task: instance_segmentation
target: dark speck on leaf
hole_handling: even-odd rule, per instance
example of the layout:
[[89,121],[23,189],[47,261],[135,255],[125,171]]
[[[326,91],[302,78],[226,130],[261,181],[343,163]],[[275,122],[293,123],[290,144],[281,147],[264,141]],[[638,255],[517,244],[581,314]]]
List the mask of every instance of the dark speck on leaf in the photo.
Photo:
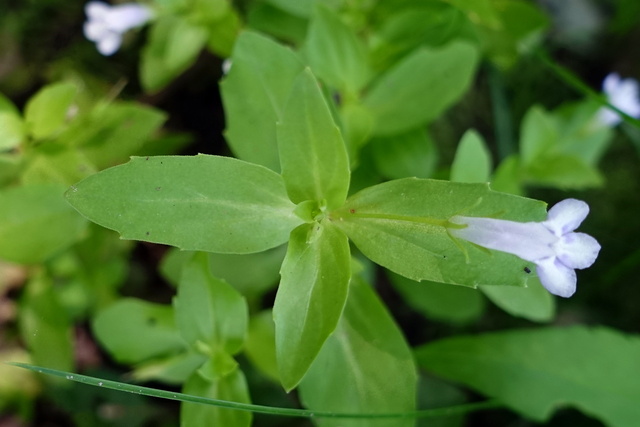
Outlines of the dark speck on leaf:
[[145,234],[148,236],[150,235],[150,232],[147,231]]
[[348,211],[352,214],[356,213],[355,212],[355,209],[351,209]]
[[156,187],[155,190],[158,191],[162,188],[160,187]]
[[531,272],[531,269],[528,267],[524,267],[524,272],[528,274],[532,273]]
[[147,320],[148,325],[153,326],[155,326],[157,322],[157,320],[155,318],[151,317],[150,316]]
[[149,160],[149,156],[147,156],[145,160]]

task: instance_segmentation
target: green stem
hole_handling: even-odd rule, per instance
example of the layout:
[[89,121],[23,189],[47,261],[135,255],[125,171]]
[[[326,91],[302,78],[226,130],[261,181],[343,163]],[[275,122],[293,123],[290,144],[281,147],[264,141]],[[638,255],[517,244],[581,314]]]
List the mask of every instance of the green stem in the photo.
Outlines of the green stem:
[[274,407],[221,400],[156,389],[71,373],[20,363],[7,363],[36,372],[63,378],[89,385],[147,396],[192,403],[198,403],[236,410],[275,415],[295,417],[316,418],[372,419],[391,418],[427,418],[447,416],[467,413],[473,411],[497,408],[504,406],[499,402],[492,400],[449,407],[407,412],[370,414],[356,413],[341,413],[290,408]]

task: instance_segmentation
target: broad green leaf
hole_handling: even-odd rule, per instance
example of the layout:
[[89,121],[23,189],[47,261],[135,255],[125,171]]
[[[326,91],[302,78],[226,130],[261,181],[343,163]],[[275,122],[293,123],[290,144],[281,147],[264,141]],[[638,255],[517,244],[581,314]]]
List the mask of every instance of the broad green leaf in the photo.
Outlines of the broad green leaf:
[[517,195],[524,195],[525,193],[523,186],[523,182],[525,175],[520,157],[516,155],[512,155],[503,160],[497,167],[491,180],[491,188],[496,191],[504,192]]
[[193,64],[207,40],[208,34],[205,28],[193,24],[185,19],[168,15],[163,15],[152,26],[148,41],[143,49],[140,68],[140,81],[146,91],[157,91],[166,85]]
[[64,123],[69,108],[77,91],[76,85],[69,83],[55,83],[44,87],[29,100],[25,107],[25,122],[30,134],[36,139],[40,139],[48,137],[58,130]]
[[558,142],[558,136],[556,124],[551,115],[538,106],[534,106],[528,110],[523,120],[521,127],[521,135],[520,150],[523,161],[527,166],[540,161],[540,157],[546,153],[557,148]]
[[25,288],[24,294],[20,302],[19,317],[19,326],[22,339],[26,344],[30,352],[32,362],[40,365],[63,370],[70,370],[74,365],[72,326],[71,320],[60,303],[50,278],[39,275],[30,280]]
[[137,363],[161,356],[169,356],[186,350],[185,344],[175,324],[173,307],[152,303],[132,298],[124,298],[99,312],[93,320],[92,329],[98,340],[119,363]]
[[398,135],[375,138],[371,144],[374,160],[378,171],[386,177],[392,179],[397,179],[409,177],[429,178],[434,174],[438,160],[437,148],[425,129],[419,128]]
[[340,132],[333,120],[331,114],[317,82],[308,68],[297,78],[277,129],[277,136],[282,174],[290,199],[295,203],[311,200],[326,203],[327,208],[334,208],[343,204],[348,191],[350,171],[345,145]]
[[308,30],[304,51],[314,74],[325,83],[341,92],[343,96],[356,97],[361,88],[368,82],[371,73],[368,67],[368,58],[366,48],[361,40],[357,38],[353,30],[343,23],[337,14],[321,3],[317,3]]
[[[441,283],[426,281],[418,282],[390,272],[388,276],[395,289],[402,295],[405,302],[426,317],[430,319],[454,323],[468,323],[478,318],[483,314],[485,307],[485,300],[477,290],[458,286],[451,286]],[[519,288],[502,286],[487,286],[488,289],[523,289]]]
[[477,49],[468,43],[454,42],[440,48],[421,48],[405,58],[375,81],[363,100],[364,105],[371,110],[376,119],[374,131],[375,136],[383,136],[401,132],[417,127],[436,118],[459,99],[465,92],[471,83],[479,57]]
[[131,155],[135,154],[166,119],[166,114],[154,108],[131,102],[116,102],[109,104],[100,104],[87,114],[78,118],[70,128],[59,136],[59,141],[81,151],[98,169],[102,169],[126,162]]
[[[402,332],[370,286],[361,279],[354,277],[350,286],[349,295],[342,318],[335,332],[330,336],[300,384],[300,393],[303,404],[313,410],[353,413],[408,412],[415,410],[417,381],[416,369],[409,346],[405,341]],[[407,427],[415,425],[415,419],[360,420],[327,419],[317,419],[318,425],[323,427],[334,426],[363,427],[372,426]]]
[[366,257],[394,272],[414,280],[427,280],[475,287],[482,284],[523,286],[528,276],[522,269],[531,265],[513,255],[497,251],[488,251],[463,241],[453,240],[446,228],[449,219],[455,215],[491,217],[523,222],[546,219],[545,203],[533,200],[491,191],[487,184],[470,184],[433,180],[407,178],[377,185],[361,191],[348,199],[344,207],[330,214],[333,223],[347,234]]
[[[231,55],[235,43],[241,28],[240,18],[235,10],[225,1],[223,2],[225,6],[224,10],[219,12],[219,15],[207,20],[207,28],[208,36],[207,47],[215,54],[223,57],[227,57]],[[209,0],[205,0],[199,4],[212,5],[221,2],[213,2]]]
[[513,316],[522,317],[532,321],[541,322],[547,322],[553,319],[555,312],[555,299],[549,292],[545,290],[537,279],[533,278],[527,281],[527,287],[520,288],[512,287],[490,286],[481,286],[480,289],[492,302],[505,311]]
[[0,152],[13,149],[19,145],[24,141],[26,134],[25,125],[18,110],[10,100],[0,93]]
[[317,3],[317,0],[266,0],[266,2],[272,5],[276,6],[289,13],[297,16],[304,17],[309,17],[312,13],[314,4]]
[[255,315],[251,316],[247,338],[245,342],[244,349],[245,354],[255,367],[266,376],[276,382],[280,381],[276,356],[275,339],[275,327],[271,310],[265,310]]
[[19,153],[0,153],[0,189],[13,181],[17,181],[20,175],[21,170],[26,163],[24,157]]
[[83,235],[87,225],[86,221],[66,203],[63,196],[66,186],[54,184],[43,184],[39,185],[28,185],[0,190],[0,258],[18,263],[31,264],[43,262],[56,253],[78,241]]
[[294,206],[287,197],[282,178],[267,168],[231,158],[205,155],[186,156],[134,157],[129,163],[105,170],[80,182],[66,193],[69,203],[89,219],[105,227],[118,231],[124,239],[140,240],[173,245],[183,249],[230,253],[246,253],[257,252],[281,245],[287,241],[290,231],[302,222],[293,212]]
[[321,223],[304,224],[292,232],[287,253],[281,269],[281,281],[273,308],[273,315],[276,328],[276,350],[281,383],[288,392],[295,387],[306,373],[327,338],[336,328],[346,301],[350,277],[350,256],[348,238],[331,224],[325,221]]
[[28,154],[28,161],[27,166],[22,175],[22,183],[27,185],[36,184],[59,183],[68,186],[92,174],[98,172],[94,166],[81,151],[67,148],[52,142],[35,147]]
[[458,35],[466,18],[462,12],[456,8],[443,2],[423,2],[424,4],[414,4],[409,8],[398,10],[393,9],[381,22],[381,27],[375,32],[376,36],[372,41],[372,61],[381,68],[386,68],[414,49],[422,45],[426,45],[434,47],[440,46],[448,42]]
[[462,10],[469,15],[470,19],[478,24],[492,28],[499,28],[502,23],[499,18],[496,8],[491,0],[476,0],[472,2],[464,0],[446,0],[446,1]]
[[607,126],[594,126],[597,112],[601,107],[598,103],[590,100],[581,102],[569,104],[561,107],[552,114],[557,117],[559,137],[559,146],[563,153],[577,156],[587,164],[593,166],[597,164],[606,151],[612,141],[614,134],[614,129]]
[[636,336],[625,335],[612,329],[576,326],[568,328],[551,328],[502,332],[446,339],[418,348],[416,354],[418,364],[428,371],[457,382],[465,384],[482,393],[500,400],[514,410],[539,422],[546,421],[557,408],[564,406],[575,407],[613,427],[631,427],[636,426],[640,411],[637,403],[640,399],[640,383],[636,380],[640,374],[640,339]]
[[[250,403],[249,391],[244,375],[240,369],[236,369],[229,375],[214,381],[206,379],[198,373],[194,373],[183,387],[183,393],[235,402]],[[213,406],[184,402],[181,407],[180,416],[182,426],[204,426],[247,427],[251,426],[252,412],[221,408]]]
[[208,255],[204,253],[196,253],[183,269],[177,295],[174,301],[177,325],[184,340],[194,348],[204,344],[213,353],[221,350],[229,354],[234,354],[238,352],[244,340],[247,328],[248,310],[245,300],[232,286],[221,280],[214,277],[210,272]]
[[221,83],[221,94],[224,106],[227,127],[226,138],[232,150],[238,158],[263,165],[276,171],[280,170],[276,132],[276,122],[281,120],[283,111],[294,82],[304,68],[296,54],[289,49],[263,36],[250,32],[243,32],[238,38],[231,60],[233,64],[228,74]]
[[372,115],[366,108],[359,104],[353,103],[342,103],[339,108],[339,116],[341,121],[343,136],[347,149],[351,165],[357,164],[359,160],[360,148],[368,142],[374,124]]
[[288,13],[283,10],[265,2],[253,2],[246,18],[248,27],[265,34],[269,34],[280,40],[289,42],[293,45],[301,45],[306,37],[306,32],[308,24],[308,20]]
[[458,146],[454,160],[451,167],[451,171],[450,180],[457,182],[488,182],[492,168],[492,164],[491,155],[482,137],[474,130],[469,130],[463,136]]
[[594,166],[590,166],[576,156],[560,154],[540,155],[534,162],[532,162],[525,171],[525,180],[527,183],[557,187],[563,189],[581,189],[593,187],[598,187],[604,185],[604,177]]

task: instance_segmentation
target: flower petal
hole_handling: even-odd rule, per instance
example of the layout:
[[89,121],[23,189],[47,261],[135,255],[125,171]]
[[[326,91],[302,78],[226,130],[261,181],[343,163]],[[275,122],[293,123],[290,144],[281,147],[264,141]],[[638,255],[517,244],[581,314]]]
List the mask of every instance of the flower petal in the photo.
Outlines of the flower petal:
[[151,9],[143,5],[131,3],[113,6],[105,18],[107,24],[111,30],[123,33],[131,29],[142,25],[151,19],[152,15]]
[[589,206],[583,201],[572,199],[565,199],[552,207],[548,212],[547,220],[541,223],[559,237],[567,233],[575,230],[579,226],[589,213]]
[[483,247],[513,254],[527,261],[535,262],[540,259],[555,256],[555,252],[551,246],[559,239],[548,229],[540,223],[532,222],[523,223],[489,218],[455,216],[450,221],[459,224],[467,224],[466,228],[458,229],[450,228],[449,233],[454,236],[468,241]]
[[109,12],[111,6],[105,3],[96,1],[91,1],[85,5],[85,13],[90,21],[102,21],[106,16]]
[[105,56],[109,56],[113,54],[118,50],[120,46],[122,41],[122,37],[118,33],[114,32],[110,32],[97,41],[97,46],[98,50],[101,54]]
[[590,267],[595,261],[601,248],[600,244],[591,236],[584,233],[568,233],[562,237],[554,246],[558,258],[568,267],[575,269],[582,269]]
[[568,267],[555,257],[549,257],[537,262],[536,271],[542,285],[551,293],[555,295],[567,298],[573,295],[576,289],[577,278],[574,270]]

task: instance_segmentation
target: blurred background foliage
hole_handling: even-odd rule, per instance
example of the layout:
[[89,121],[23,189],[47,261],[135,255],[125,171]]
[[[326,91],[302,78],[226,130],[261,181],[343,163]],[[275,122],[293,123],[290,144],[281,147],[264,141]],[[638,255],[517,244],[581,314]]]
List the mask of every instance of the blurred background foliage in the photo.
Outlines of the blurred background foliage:
[[[10,191],[29,183],[42,184],[34,200],[65,187],[94,172],[126,161],[129,155],[231,153],[224,138],[225,118],[218,82],[223,77],[222,62],[231,52],[238,28],[252,28],[299,48],[307,35],[312,1],[248,0],[235,1],[221,17],[199,9],[188,10],[186,23],[202,18],[212,33],[190,48],[193,52],[162,72],[147,63],[154,28],[126,34],[123,48],[114,56],[102,57],[82,33],[85,2],[56,0],[2,0],[0,7],[0,92],[25,115],[44,85],[64,81],[71,93],[63,111],[73,104],[76,111],[59,119],[65,124],[61,133],[33,131],[25,147],[0,153],[0,184],[3,188],[2,210],[14,202]],[[460,101],[429,125],[428,152],[418,151],[418,164],[406,164],[403,157],[391,166],[392,153],[378,137],[360,151],[361,169],[353,175],[364,182],[409,175],[467,180],[453,162],[461,140],[475,137],[486,143],[488,164],[495,166],[520,151],[526,123],[539,130],[542,122],[579,115],[579,108],[598,109],[547,65],[542,56],[570,70],[592,89],[599,92],[604,77],[613,71],[627,77],[640,77],[640,3],[636,0],[544,0],[515,2],[496,0],[477,3],[491,5],[491,9],[474,8],[456,0],[427,2],[415,11],[410,0],[333,0],[325,1],[369,43],[373,67],[380,72],[417,45],[439,46],[456,36],[478,38],[484,54],[473,83]],[[517,309],[514,317],[491,303],[492,295],[457,288],[446,295],[436,290],[438,284],[418,290],[400,276],[378,274],[371,279],[412,346],[448,336],[534,326],[538,321],[559,325],[605,325],[629,333],[639,333],[640,222],[637,215],[640,208],[640,131],[629,122],[609,133],[602,155],[592,163],[595,178],[584,185],[542,180],[522,162],[495,179],[504,189],[553,203],[569,196],[588,201],[592,213],[582,230],[598,238],[603,248],[596,266],[580,273],[579,291],[572,299],[556,301],[556,314]],[[117,360],[96,342],[95,314],[123,296],[168,304],[174,294],[180,254],[159,245],[119,241],[115,233],[70,216],[65,241],[38,255],[27,243],[24,258],[0,249],[0,360],[29,362],[109,378],[122,378],[132,360]],[[178,404],[63,383],[0,364],[0,426],[45,425],[114,426],[177,425]],[[284,256],[282,250],[275,250],[252,262],[261,268],[255,278],[238,277],[232,256],[210,256],[210,264],[218,274],[246,294],[252,313],[271,306],[278,275],[272,266]],[[239,358],[255,403],[283,406],[299,405],[297,395],[287,395],[248,361],[260,346],[254,341]],[[499,410],[474,414],[465,419],[452,417],[423,425],[537,425],[512,412]],[[436,406],[465,401],[465,393],[449,384],[429,378],[431,391],[422,404]],[[603,424],[569,408],[557,413],[546,426],[597,426]],[[254,425],[310,425],[309,421],[255,415]],[[154,378],[154,366],[135,371],[139,378]],[[260,315],[252,317],[250,332],[260,330]],[[53,137],[55,143],[44,148],[37,141]],[[168,0],[157,3],[170,8],[180,2]],[[413,25],[422,12],[425,26]],[[473,127],[479,136],[464,134]],[[485,181],[493,168],[487,167]]]

